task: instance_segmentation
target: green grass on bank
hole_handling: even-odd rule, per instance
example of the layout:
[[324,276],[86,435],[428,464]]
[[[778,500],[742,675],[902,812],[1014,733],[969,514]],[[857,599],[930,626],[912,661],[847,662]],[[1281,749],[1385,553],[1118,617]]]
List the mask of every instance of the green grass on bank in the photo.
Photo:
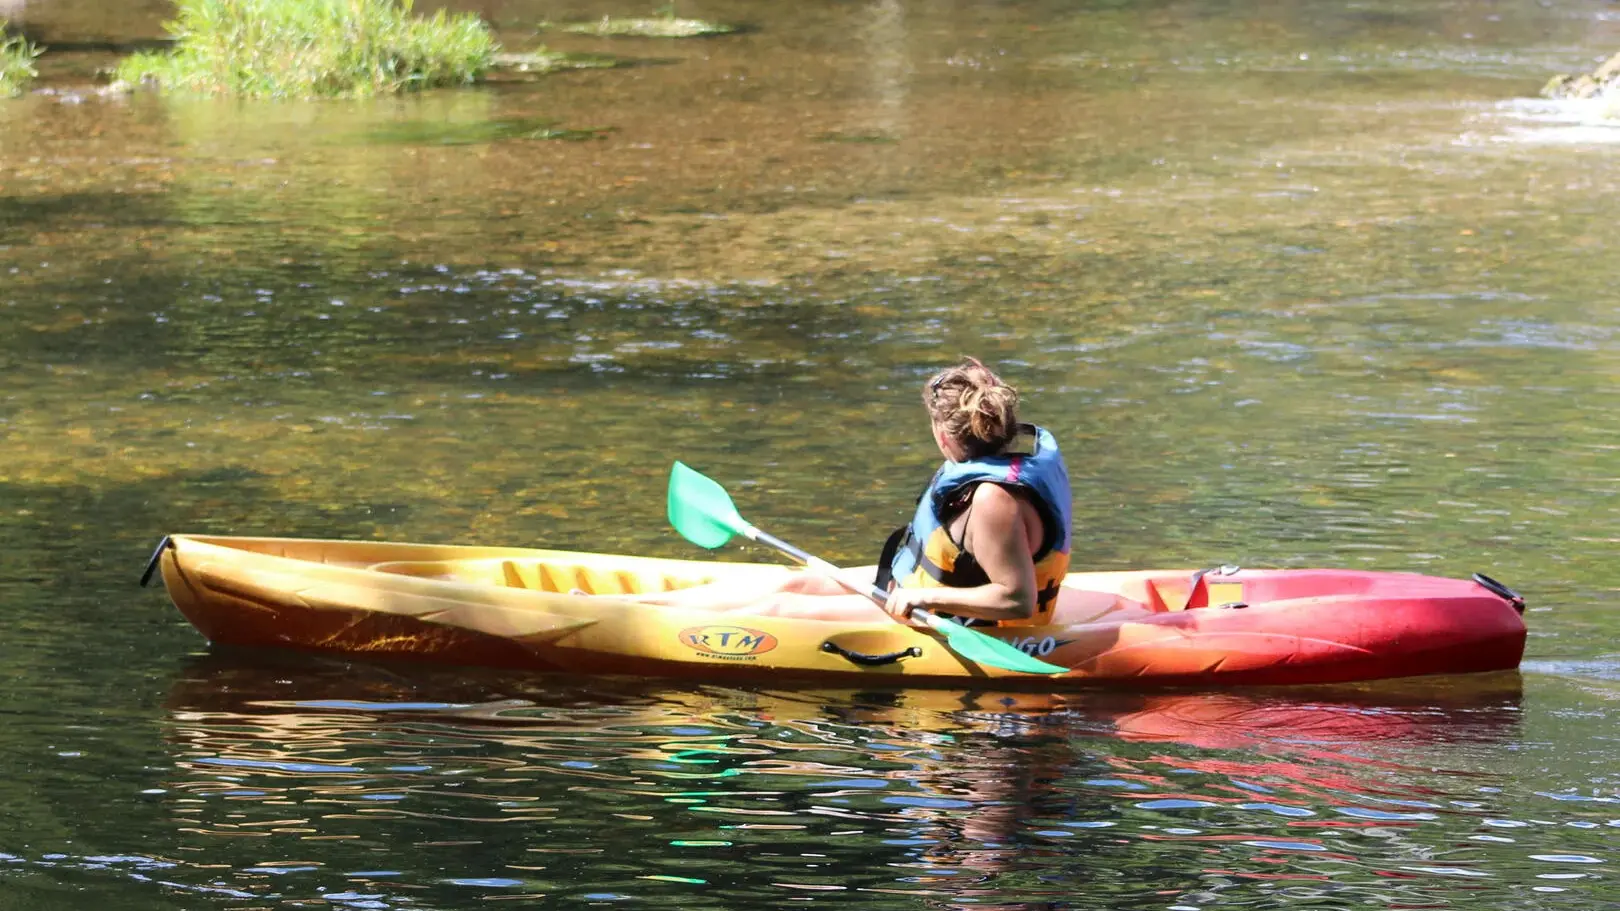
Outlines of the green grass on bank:
[[9,23],[0,19],[0,97],[9,97],[21,94],[37,75],[37,71],[33,65],[34,58],[39,55],[40,50],[21,37],[8,34],[7,30]]
[[153,81],[167,91],[190,94],[296,98],[373,95],[471,83],[480,79],[493,66],[498,47],[486,25],[473,14],[448,15],[442,10],[430,18],[412,15],[411,0],[177,0],[178,17],[165,25],[177,44],[172,51],[140,53],[125,59],[116,70],[116,78],[135,85]]

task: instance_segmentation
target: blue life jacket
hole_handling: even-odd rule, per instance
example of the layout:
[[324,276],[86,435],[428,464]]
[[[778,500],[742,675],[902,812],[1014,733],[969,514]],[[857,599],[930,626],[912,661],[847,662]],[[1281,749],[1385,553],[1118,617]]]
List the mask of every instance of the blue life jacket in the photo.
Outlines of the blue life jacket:
[[878,586],[886,586],[890,578],[902,587],[972,587],[989,582],[981,566],[950,537],[947,526],[960,496],[979,483],[990,482],[1028,492],[1041,517],[1045,535],[1034,556],[1038,600],[1032,616],[1026,620],[1002,621],[995,625],[1042,625],[1050,623],[1060,585],[1067,572],[1071,546],[1072,498],[1066,467],[1054,437],[1046,429],[1025,423],[1011,442],[995,455],[941,465],[919,501],[912,522],[892,536],[880,561]]

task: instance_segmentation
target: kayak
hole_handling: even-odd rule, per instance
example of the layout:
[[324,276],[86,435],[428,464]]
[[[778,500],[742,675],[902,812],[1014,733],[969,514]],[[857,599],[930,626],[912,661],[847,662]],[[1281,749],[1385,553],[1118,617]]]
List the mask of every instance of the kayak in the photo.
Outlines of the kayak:
[[762,604],[800,569],[767,564],[702,561],[517,548],[280,538],[173,535],[158,546],[143,583],[158,569],[175,606],[206,639],[218,645],[294,649],[369,659],[410,660],[541,671],[733,680],[809,679],[850,684],[939,685],[994,679],[998,685],[1057,687],[1096,684],[1136,687],[1337,683],[1399,677],[1506,670],[1519,666],[1526,637],[1523,598],[1486,575],[1463,580],[1408,573],[1321,569],[1241,569],[1074,572],[1064,581],[1050,625],[977,629],[1065,671],[1054,676],[1027,674],[966,659],[932,629],[900,623],[858,596],[825,597],[853,605],[820,619],[705,607],[758,593]]

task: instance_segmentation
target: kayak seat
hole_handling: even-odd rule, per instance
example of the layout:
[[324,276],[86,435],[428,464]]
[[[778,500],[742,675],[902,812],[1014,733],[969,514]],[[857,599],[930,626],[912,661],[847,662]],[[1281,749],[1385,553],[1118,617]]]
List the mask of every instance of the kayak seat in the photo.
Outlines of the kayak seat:
[[709,578],[683,578],[656,572],[638,573],[622,569],[608,569],[581,563],[559,561],[492,559],[434,561],[397,561],[370,565],[372,571],[430,579],[558,593],[581,593],[593,595],[629,595],[659,593],[709,583]]
[[393,561],[370,565],[367,569],[371,571],[448,581],[456,580],[458,576],[456,570],[461,564],[457,561]]

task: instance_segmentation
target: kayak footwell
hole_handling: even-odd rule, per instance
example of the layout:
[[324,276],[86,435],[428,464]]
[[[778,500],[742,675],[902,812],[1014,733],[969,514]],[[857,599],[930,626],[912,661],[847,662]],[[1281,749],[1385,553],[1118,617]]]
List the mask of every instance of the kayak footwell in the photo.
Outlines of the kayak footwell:
[[[904,685],[987,679],[1048,688],[1100,683],[1127,686],[1324,683],[1514,668],[1523,656],[1522,602],[1480,582],[1419,575],[1322,569],[1071,573],[1050,625],[984,630],[1028,653],[1070,670],[1058,676],[1031,676],[969,662],[928,630],[897,623],[859,596],[804,596],[827,609],[802,616],[769,609],[765,597],[798,570],[772,565],[677,560],[514,548],[175,535],[158,557],[164,583],[174,604],[205,637],[215,643],[509,668],[715,679],[881,680]],[[760,612],[749,611],[750,593],[760,593]],[[743,608],[714,609],[742,598]]]

